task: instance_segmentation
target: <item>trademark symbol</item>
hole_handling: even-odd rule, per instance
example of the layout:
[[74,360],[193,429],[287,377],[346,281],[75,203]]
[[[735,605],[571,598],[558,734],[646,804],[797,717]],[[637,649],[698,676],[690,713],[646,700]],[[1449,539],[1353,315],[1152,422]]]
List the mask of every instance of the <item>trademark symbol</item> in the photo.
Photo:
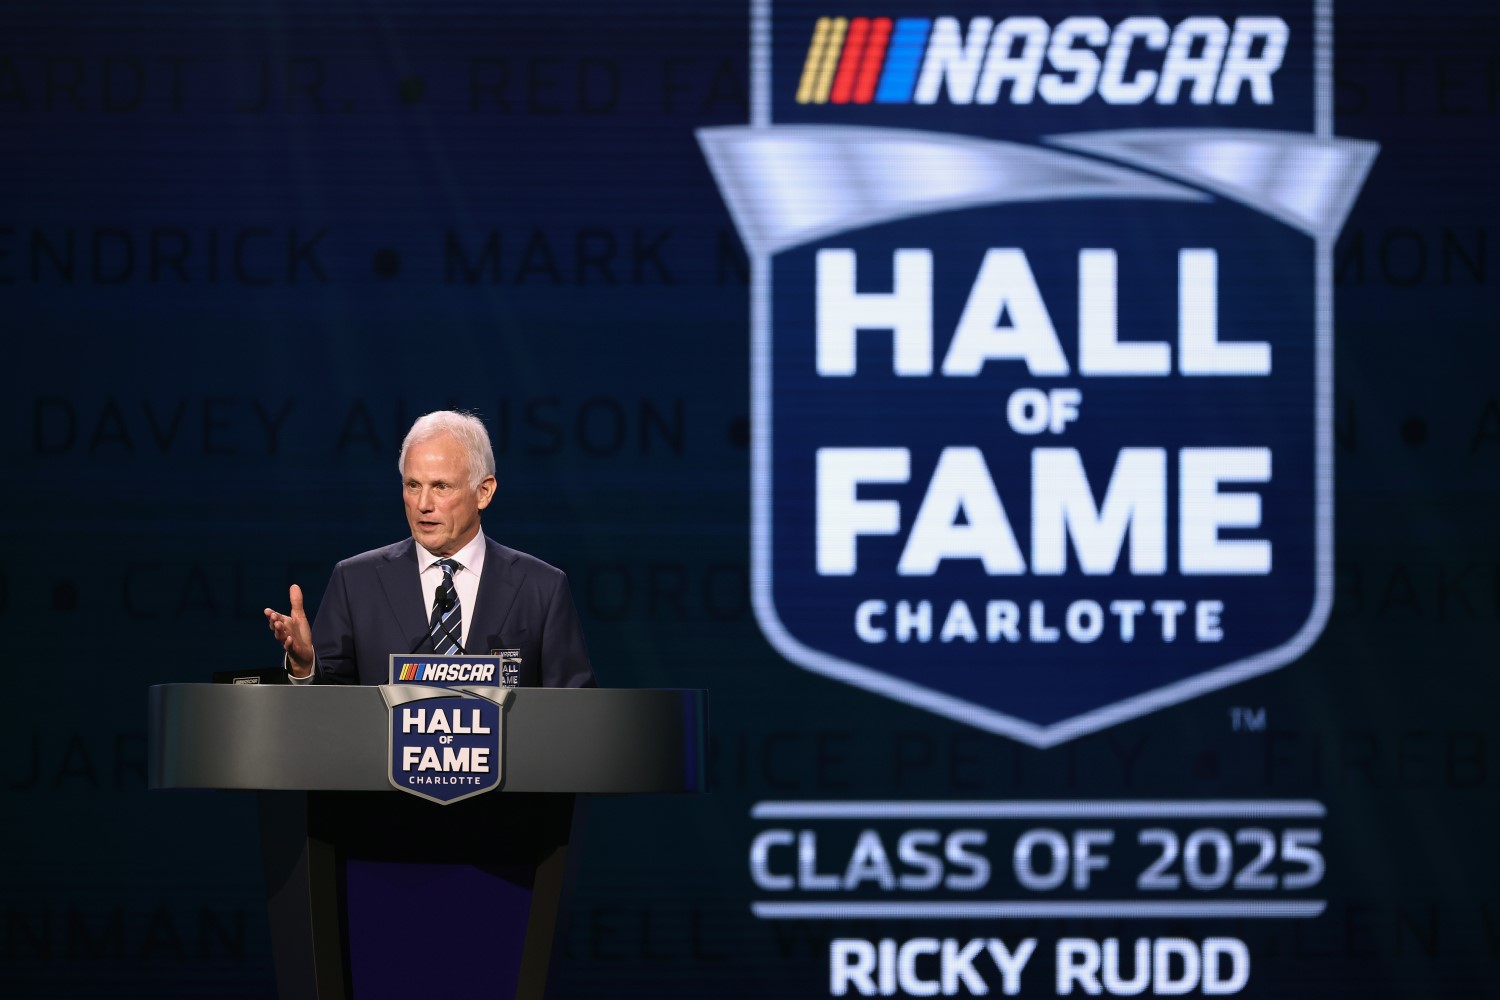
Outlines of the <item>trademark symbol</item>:
[[1266,728],[1266,711],[1265,707],[1253,708],[1236,706],[1230,709],[1231,726],[1235,732],[1263,732]]

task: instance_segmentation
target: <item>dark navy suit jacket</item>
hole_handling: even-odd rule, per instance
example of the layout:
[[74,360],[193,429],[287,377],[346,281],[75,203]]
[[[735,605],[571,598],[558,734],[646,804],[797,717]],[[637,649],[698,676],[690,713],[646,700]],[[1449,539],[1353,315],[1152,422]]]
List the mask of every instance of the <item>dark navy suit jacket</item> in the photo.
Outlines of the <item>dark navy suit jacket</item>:
[[[420,589],[416,543],[409,539],[355,556],[336,564],[311,630],[317,658],[316,683],[381,684],[389,682],[389,655],[432,651],[426,638],[429,620]],[[593,687],[596,682],[565,573],[537,558],[494,542],[486,536],[485,558],[474,607],[460,609],[469,623],[465,651],[483,655],[498,649],[520,649],[520,686]]]

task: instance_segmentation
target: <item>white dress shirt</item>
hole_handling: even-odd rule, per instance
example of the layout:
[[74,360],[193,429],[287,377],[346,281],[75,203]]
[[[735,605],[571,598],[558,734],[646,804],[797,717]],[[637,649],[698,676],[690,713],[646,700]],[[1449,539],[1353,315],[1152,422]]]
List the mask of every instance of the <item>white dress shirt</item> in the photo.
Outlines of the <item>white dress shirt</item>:
[[[454,585],[458,596],[462,621],[460,642],[465,652],[471,652],[467,645],[472,611],[476,606],[478,586],[483,567],[486,546],[484,534],[480,532],[468,543],[451,557],[460,565],[454,572]],[[434,598],[443,578],[443,572],[438,563],[442,557],[432,554],[417,542],[416,552],[426,620],[430,621]]]

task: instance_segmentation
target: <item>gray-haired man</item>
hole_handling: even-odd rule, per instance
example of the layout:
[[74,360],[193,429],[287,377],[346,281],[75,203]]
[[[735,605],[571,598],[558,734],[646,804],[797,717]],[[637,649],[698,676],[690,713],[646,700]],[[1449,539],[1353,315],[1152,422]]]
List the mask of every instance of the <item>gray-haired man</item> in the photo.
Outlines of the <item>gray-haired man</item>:
[[517,674],[512,679],[520,686],[593,687],[595,679],[565,574],[531,555],[498,544],[483,534],[479,518],[496,491],[495,464],[487,431],[477,417],[452,411],[438,411],[419,418],[408,433],[399,458],[405,510],[412,537],[337,563],[315,619],[310,626],[299,586],[290,586],[290,614],[264,609],[271,630],[286,653],[286,668],[293,683],[386,683],[389,678],[389,655],[410,653],[515,651]]

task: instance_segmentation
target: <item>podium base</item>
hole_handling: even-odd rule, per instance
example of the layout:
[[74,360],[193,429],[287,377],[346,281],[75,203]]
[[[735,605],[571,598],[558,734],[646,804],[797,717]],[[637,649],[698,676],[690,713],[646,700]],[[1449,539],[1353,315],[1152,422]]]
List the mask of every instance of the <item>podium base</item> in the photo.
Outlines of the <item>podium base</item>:
[[491,794],[445,807],[392,792],[259,792],[263,857],[279,994],[285,1000],[344,998],[381,1000],[419,995],[540,999],[544,994],[566,870],[575,797],[565,794]]

